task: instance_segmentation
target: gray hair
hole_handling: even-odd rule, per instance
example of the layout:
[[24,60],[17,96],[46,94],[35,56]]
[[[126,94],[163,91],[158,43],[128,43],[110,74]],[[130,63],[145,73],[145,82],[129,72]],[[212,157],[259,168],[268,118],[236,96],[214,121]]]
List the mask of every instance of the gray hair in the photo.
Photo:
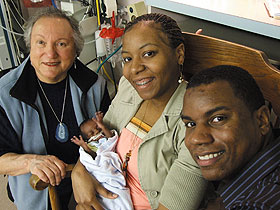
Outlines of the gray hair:
[[79,22],[75,19],[67,12],[51,7],[47,7],[40,9],[35,13],[37,14],[32,15],[27,22],[24,27],[25,28],[24,33],[24,38],[26,45],[30,51],[31,39],[31,33],[34,25],[40,18],[44,17],[61,18],[67,20],[71,26],[73,30],[73,37],[77,56],[79,56],[83,48],[84,44],[84,40],[81,34],[79,26]]

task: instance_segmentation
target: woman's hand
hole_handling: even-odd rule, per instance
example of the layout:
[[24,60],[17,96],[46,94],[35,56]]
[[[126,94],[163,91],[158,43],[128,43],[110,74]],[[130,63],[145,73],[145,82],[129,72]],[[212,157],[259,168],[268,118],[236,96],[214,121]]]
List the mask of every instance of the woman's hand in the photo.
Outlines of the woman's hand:
[[94,177],[89,174],[82,164],[78,161],[73,170],[71,174],[74,197],[78,205],[77,204],[76,210],[87,210],[92,209],[92,207],[97,210],[103,210],[103,209],[96,196],[99,194],[105,197],[110,199],[114,199],[118,197],[118,195],[114,194],[111,192],[105,189]]
[[30,160],[29,165],[29,169],[31,173],[38,176],[41,180],[54,186],[60,184],[61,180],[65,178],[66,174],[66,166],[68,165],[56,157],[52,155],[35,155],[33,159]]
[[56,157],[52,155],[48,155],[26,154],[6,153],[0,157],[0,163],[1,167],[0,170],[0,174],[5,174],[13,176],[18,176],[24,174],[31,173],[38,176],[41,180],[54,186],[59,184],[66,175],[66,166],[68,165]]
[[198,29],[195,33],[196,34],[200,34],[198,35],[202,34],[203,30],[202,29]]

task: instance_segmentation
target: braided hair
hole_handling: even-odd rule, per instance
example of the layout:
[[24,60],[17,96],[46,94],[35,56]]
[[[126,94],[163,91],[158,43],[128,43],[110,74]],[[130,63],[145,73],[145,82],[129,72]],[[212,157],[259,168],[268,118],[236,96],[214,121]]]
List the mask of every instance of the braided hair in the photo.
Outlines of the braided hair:
[[138,17],[132,21],[127,24],[125,28],[124,33],[128,32],[131,29],[138,23],[140,22],[144,22],[159,23],[161,27],[161,31],[165,34],[167,35],[169,41],[172,48],[175,49],[179,44],[184,43],[182,32],[176,21],[170,17],[166,15],[158,13],[151,13],[149,14],[145,14]]

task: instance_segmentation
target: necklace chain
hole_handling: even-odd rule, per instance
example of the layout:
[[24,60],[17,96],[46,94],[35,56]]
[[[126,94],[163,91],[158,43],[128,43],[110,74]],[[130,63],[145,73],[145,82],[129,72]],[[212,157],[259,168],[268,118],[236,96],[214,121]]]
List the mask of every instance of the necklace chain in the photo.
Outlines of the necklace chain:
[[148,101],[145,109],[144,114],[140,122],[135,135],[133,139],[132,146],[132,148],[126,153],[124,157],[124,161],[122,165],[122,169],[124,174],[125,174],[125,176],[127,175],[127,171],[128,163],[132,154],[132,152],[136,147],[137,146],[136,139],[141,126],[143,122],[147,111],[147,106],[148,108],[149,101]]
[[38,78],[37,79],[38,83],[46,100],[52,111],[54,115],[60,124],[62,123],[63,119],[65,106],[67,91],[68,80],[66,80],[65,90],[64,95],[63,104],[61,116],[61,120],[60,121],[56,114],[52,106],[51,105],[50,101],[48,100],[47,96],[44,91]]

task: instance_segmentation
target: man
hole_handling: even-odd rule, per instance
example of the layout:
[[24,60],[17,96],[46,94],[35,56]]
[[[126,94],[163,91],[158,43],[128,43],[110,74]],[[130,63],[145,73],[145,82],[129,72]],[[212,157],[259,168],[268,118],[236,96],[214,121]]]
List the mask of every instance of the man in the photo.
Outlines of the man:
[[186,132],[185,143],[193,158],[200,167],[204,178],[211,181],[215,181],[216,192],[221,197],[216,200],[222,200],[220,204],[222,209],[280,209],[280,138],[272,131],[269,120],[270,112],[268,108],[265,104],[264,98],[257,84],[250,74],[241,68],[232,66],[218,66],[203,71],[194,76],[189,83],[185,94],[182,115],[182,119],[186,127]]

